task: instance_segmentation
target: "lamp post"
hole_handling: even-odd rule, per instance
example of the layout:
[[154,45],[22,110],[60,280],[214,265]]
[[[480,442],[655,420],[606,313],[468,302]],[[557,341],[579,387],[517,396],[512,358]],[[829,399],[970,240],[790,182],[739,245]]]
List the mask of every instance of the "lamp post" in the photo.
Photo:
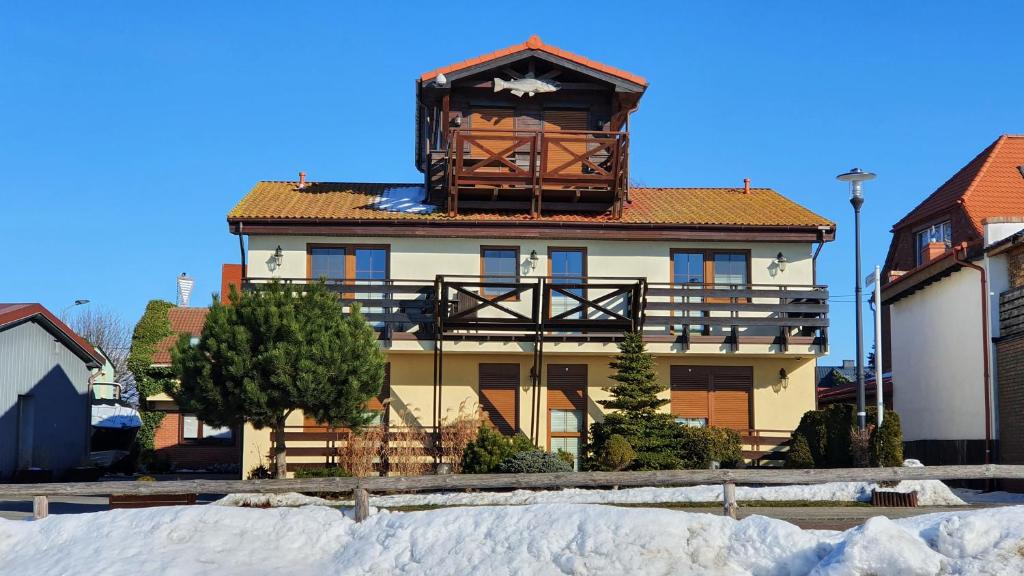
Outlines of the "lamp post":
[[63,322],[66,317],[67,311],[76,306],[88,304],[91,301],[87,299],[76,299],[72,304],[66,307],[61,311],[60,318]]
[[848,172],[838,175],[838,180],[850,183],[851,189],[850,202],[854,209],[855,221],[855,299],[856,321],[856,358],[857,380],[857,416],[858,426],[863,431],[866,427],[866,421],[863,340],[863,311],[860,230],[860,210],[864,201],[861,188],[861,183],[875,178],[875,173],[865,172],[858,168],[854,168]]

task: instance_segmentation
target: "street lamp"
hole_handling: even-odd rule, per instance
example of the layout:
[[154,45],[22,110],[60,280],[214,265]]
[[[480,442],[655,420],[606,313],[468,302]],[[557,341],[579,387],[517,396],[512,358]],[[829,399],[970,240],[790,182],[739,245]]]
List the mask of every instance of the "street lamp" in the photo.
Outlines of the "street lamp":
[[854,209],[855,222],[855,290],[856,328],[856,358],[857,380],[857,417],[858,425],[861,430],[866,429],[865,392],[865,385],[863,359],[863,305],[862,298],[860,228],[860,210],[864,201],[861,189],[862,182],[874,179],[876,175],[870,172],[865,172],[858,168],[854,168],[848,172],[838,175],[836,179],[846,182],[850,182],[851,188],[850,202]]
[[66,318],[67,311],[76,306],[88,304],[91,301],[87,299],[76,299],[72,304],[64,308],[61,312],[60,317],[62,321]]

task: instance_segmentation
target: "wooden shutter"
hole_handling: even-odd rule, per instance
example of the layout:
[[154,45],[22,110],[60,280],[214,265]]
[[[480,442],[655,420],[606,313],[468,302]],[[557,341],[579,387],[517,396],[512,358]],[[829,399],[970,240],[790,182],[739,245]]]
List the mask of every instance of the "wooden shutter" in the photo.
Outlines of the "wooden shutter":
[[548,368],[547,380],[548,396],[548,409],[579,410],[586,414],[587,365],[562,365],[550,364]]
[[[584,131],[588,130],[589,114],[587,110],[544,110],[544,131],[556,133],[563,130]],[[551,140],[545,145],[546,159],[545,169],[549,171],[558,168],[575,156],[585,151],[587,146],[584,135],[578,135],[571,141],[562,141],[558,144]],[[557,173],[572,174],[578,174],[583,172],[583,162],[576,162],[568,166],[561,168]],[[566,148],[573,153],[567,152]]]
[[710,370],[704,366],[682,366],[672,365],[670,371],[671,413],[675,416],[689,418],[706,418],[710,423]]
[[[512,131],[515,127],[515,119],[514,110],[510,108],[472,108],[469,117],[469,126],[472,131],[479,130],[495,129]],[[499,152],[511,144],[512,132],[507,132],[493,138],[482,138],[477,141],[479,145],[472,143],[468,145],[467,152],[471,158],[485,159],[493,153]],[[487,165],[488,168],[501,169],[497,161],[493,161]],[[486,147],[490,152],[485,151],[482,147]]]
[[518,429],[518,396],[520,376],[520,364],[488,364],[480,363],[479,368],[479,395],[480,407],[487,415],[489,420],[496,430],[505,435],[513,435]]
[[740,430],[745,430],[751,427],[750,417],[753,382],[753,372],[752,367],[735,366],[715,366],[711,371],[713,390],[714,390],[712,422],[715,426]]

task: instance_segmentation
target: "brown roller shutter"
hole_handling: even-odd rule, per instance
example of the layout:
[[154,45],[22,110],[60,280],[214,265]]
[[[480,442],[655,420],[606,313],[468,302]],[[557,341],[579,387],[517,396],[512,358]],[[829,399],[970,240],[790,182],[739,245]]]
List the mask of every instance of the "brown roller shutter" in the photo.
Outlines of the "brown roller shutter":
[[587,365],[557,365],[553,364],[548,366],[547,382],[548,392],[548,409],[554,409],[580,410],[586,412]]
[[753,382],[753,367],[729,366],[712,367],[712,383],[714,391],[712,420],[715,426],[731,428],[739,430],[745,430],[751,427],[750,417]]
[[671,366],[670,373],[671,405],[671,413],[676,416],[688,418],[702,418],[710,420],[710,371],[707,367],[699,366]]
[[[501,129],[511,131],[515,129],[515,119],[514,110],[510,108],[473,108],[469,115],[469,126],[471,130]],[[513,133],[509,132],[498,137],[489,139],[483,137],[477,141],[479,145],[475,144],[468,144],[468,152],[471,158],[484,159],[500,151],[510,145]],[[496,161],[492,161],[487,167],[494,166],[494,170],[499,168]],[[490,152],[484,151],[485,146]]]
[[479,387],[480,407],[487,415],[489,420],[496,430],[505,435],[513,435],[518,429],[518,396],[520,376],[520,364],[483,364],[479,364]]
[[367,410],[375,411],[379,411],[383,410],[383,402],[390,397],[390,364],[389,362],[385,364],[385,377],[379,394],[375,397],[369,399],[366,405]]
[[[589,114],[587,110],[544,110],[544,132],[575,131],[588,131]],[[561,167],[572,158],[586,150],[587,144],[582,134],[569,141],[562,141],[557,145],[554,140],[549,140],[545,147],[546,157],[546,170],[550,171]],[[561,174],[578,174],[583,172],[583,163],[578,161],[557,171]],[[571,155],[566,149],[572,152]]]
[[751,428],[751,406],[753,382],[753,367],[731,366],[677,366],[671,366],[670,378],[671,392],[671,411],[673,415],[690,418],[707,418],[709,425],[744,430]]

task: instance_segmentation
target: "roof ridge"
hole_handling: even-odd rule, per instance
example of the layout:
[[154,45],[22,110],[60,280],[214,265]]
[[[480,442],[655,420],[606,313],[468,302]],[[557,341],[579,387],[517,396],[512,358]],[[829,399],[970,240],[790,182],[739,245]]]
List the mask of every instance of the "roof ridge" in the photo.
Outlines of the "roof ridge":
[[967,214],[970,221],[974,223],[975,219],[972,214],[970,206],[968,206],[968,199],[979,181],[985,174],[993,159],[1009,135],[1003,134],[991,145],[985,149],[988,153],[984,161],[973,179],[965,190],[960,199],[962,205]]

